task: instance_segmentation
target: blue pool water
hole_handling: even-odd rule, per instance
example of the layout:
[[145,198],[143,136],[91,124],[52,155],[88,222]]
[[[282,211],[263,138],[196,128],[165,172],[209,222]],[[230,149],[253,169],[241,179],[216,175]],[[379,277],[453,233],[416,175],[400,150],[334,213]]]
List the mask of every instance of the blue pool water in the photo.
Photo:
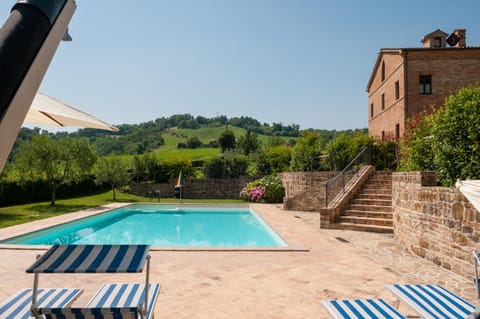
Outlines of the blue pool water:
[[214,247],[280,247],[288,245],[250,208],[202,207],[178,207],[171,205],[131,205],[122,208],[29,234],[5,240],[0,242],[6,244],[48,245],[57,244],[148,244],[154,246]]

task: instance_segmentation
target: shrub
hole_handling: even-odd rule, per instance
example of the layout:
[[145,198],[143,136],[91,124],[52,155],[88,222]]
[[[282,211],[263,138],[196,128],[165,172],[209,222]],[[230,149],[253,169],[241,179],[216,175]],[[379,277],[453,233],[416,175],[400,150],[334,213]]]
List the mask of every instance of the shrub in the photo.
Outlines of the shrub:
[[445,103],[436,113],[427,116],[420,120],[414,119],[412,123],[414,129],[408,133],[402,151],[402,169],[409,170],[435,170],[437,175],[444,186],[454,186],[456,179],[480,179],[480,86],[460,89],[457,93],[446,98]]
[[267,176],[247,184],[245,188],[241,191],[240,196],[242,198],[249,201],[257,202],[266,201],[264,202],[276,203],[281,202],[285,193],[283,186],[280,179],[275,176]]
[[194,149],[202,146],[202,143],[200,139],[196,136],[192,136],[187,139],[186,144],[188,148]]

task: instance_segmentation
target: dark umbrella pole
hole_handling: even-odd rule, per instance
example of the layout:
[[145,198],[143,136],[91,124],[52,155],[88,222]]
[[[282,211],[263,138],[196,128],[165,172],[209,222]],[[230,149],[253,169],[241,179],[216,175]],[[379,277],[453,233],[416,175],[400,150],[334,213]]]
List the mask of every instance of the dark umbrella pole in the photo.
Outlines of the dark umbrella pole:
[[183,203],[183,186],[176,185],[175,188],[175,197],[180,200],[178,201],[181,203]]
[[2,141],[0,147],[0,173],[10,152],[29,108],[59,44],[66,34],[67,26],[76,8],[74,0],[19,0],[14,6],[9,17],[0,30],[0,134]]

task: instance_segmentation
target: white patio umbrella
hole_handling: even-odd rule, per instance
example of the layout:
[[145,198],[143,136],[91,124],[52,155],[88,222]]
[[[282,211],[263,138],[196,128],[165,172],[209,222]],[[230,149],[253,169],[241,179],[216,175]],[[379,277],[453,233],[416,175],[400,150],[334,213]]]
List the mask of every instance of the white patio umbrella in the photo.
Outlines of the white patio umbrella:
[[460,180],[456,182],[456,186],[477,210],[478,211],[480,212],[480,180],[468,180],[460,181]]
[[91,115],[81,111],[62,102],[42,93],[38,92],[35,97],[24,121],[26,123],[51,125],[63,127],[67,126],[93,128],[112,131],[118,131],[118,128],[100,120]]

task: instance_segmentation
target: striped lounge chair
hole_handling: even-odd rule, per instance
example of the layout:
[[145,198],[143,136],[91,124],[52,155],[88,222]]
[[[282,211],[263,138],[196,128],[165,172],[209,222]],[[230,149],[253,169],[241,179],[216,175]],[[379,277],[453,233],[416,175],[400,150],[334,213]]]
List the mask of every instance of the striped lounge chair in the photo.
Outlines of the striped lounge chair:
[[355,300],[336,300],[322,301],[323,304],[332,317],[336,319],[388,319],[407,319],[393,307],[382,299],[367,299],[363,300],[357,299]]
[[[29,288],[30,289],[23,289],[12,296],[0,305],[0,318],[5,319],[26,319],[33,318],[31,312],[33,289]],[[82,292],[82,289],[76,288],[38,288],[37,304],[42,307],[61,308],[69,306],[74,301],[75,301]]]
[[104,284],[84,308],[40,308],[39,311],[44,315],[46,319],[136,319],[141,318],[148,319],[153,318],[154,309],[160,289],[160,284],[149,284],[147,308],[145,309],[145,284]]
[[472,313],[475,308],[473,305],[440,285],[403,285],[395,284],[386,286],[398,299],[404,302],[415,311],[423,318],[432,319],[442,318],[455,319],[465,319]]

